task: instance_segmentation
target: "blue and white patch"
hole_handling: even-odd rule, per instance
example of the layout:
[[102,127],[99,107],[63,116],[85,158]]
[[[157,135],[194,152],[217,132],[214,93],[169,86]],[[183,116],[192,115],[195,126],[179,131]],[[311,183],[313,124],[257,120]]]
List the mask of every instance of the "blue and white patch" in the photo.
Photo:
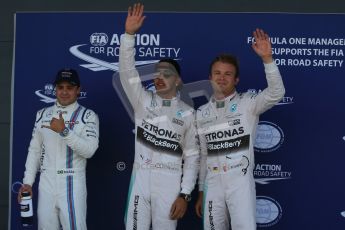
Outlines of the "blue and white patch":
[[184,111],[183,110],[179,110],[176,112],[176,116],[180,118],[184,117],[183,116]]
[[261,228],[264,227],[269,227],[274,225],[277,224],[280,220],[282,216],[282,209],[279,203],[274,199],[270,197],[264,196],[257,196],[256,201],[256,218],[257,226]]
[[274,151],[280,147],[284,141],[284,134],[282,130],[278,125],[271,122],[265,121],[260,121],[257,128],[256,138],[255,140],[254,147],[255,151],[260,152],[270,152]]
[[237,109],[237,104],[232,104],[230,107],[230,111],[233,112],[235,112]]

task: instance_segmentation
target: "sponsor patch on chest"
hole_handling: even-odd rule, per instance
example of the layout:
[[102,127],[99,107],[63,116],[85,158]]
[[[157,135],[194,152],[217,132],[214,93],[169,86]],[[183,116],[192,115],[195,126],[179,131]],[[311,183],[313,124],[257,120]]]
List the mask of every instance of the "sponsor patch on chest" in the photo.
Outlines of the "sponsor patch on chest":
[[184,121],[180,120],[176,118],[174,118],[173,117],[172,122],[180,126],[183,126],[184,125]]

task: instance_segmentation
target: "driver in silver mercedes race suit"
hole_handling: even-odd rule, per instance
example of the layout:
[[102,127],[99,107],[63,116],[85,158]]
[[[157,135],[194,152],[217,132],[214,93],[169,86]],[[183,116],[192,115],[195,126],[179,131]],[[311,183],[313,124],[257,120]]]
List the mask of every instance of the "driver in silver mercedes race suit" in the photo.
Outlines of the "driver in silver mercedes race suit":
[[145,18],[143,14],[143,5],[136,3],[133,7],[129,7],[125,28],[125,33],[121,37],[119,64],[119,75],[124,90],[134,110],[135,116],[135,157],[128,195],[128,200],[125,217],[126,229],[150,229],[150,225],[154,229],[176,229],[178,219],[182,218],[187,208],[187,203],[190,199],[190,195],[195,186],[199,165],[199,148],[195,123],[195,110],[180,100],[177,94],[177,88],[181,86],[180,68],[176,60],[170,59],[161,59],[155,67],[155,76],[154,81],[156,92],[145,90],[142,85],[138,72],[135,66],[135,34],[142,25]]
[[239,69],[237,59],[233,56],[225,54],[215,57],[210,66],[210,79],[213,87],[214,93],[208,103],[200,107],[197,111],[197,124],[201,149],[201,164],[199,178],[199,197],[195,207],[198,216],[203,216],[204,229],[229,229],[229,218],[231,223],[231,230],[251,230],[256,229],[256,198],[255,183],[253,174],[254,162],[254,152],[253,148],[256,129],[259,119],[259,115],[276,105],[283,97],[285,93],[283,82],[279,71],[272,57],[272,50],[268,35],[262,29],[256,29],[253,34],[255,41],[252,46],[255,52],[263,60],[268,87],[258,94],[252,92],[238,93],[235,88],[239,82]]

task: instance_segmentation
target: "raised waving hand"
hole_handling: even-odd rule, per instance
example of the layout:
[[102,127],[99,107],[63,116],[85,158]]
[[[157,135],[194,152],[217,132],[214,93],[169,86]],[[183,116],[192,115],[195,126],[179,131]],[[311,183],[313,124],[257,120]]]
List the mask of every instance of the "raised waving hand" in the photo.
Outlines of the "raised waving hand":
[[141,27],[146,16],[143,16],[144,9],[144,5],[141,4],[141,3],[137,3],[133,5],[133,7],[130,6],[128,9],[128,14],[126,20],[125,27],[125,31],[126,33],[134,35],[140,28]]
[[264,63],[270,63],[273,61],[272,52],[271,42],[270,42],[268,34],[266,33],[261,29],[256,29],[253,33],[254,39],[255,37],[255,41],[252,45],[252,47],[258,56],[260,56]]

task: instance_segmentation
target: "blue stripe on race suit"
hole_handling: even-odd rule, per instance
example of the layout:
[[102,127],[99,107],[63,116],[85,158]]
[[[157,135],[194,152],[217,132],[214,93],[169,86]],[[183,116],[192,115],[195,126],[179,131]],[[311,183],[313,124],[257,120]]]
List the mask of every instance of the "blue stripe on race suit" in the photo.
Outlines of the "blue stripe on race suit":
[[73,164],[73,150],[68,146],[66,146],[66,168],[72,168]]
[[67,198],[68,210],[69,216],[70,228],[71,230],[75,230],[77,229],[76,224],[75,211],[74,206],[73,189],[73,176],[68,176],[66,177],[67,183]]
[[[75,123],[82,108],[80,105],[73,113],[70,120],[69,125],[68,125],[70,130],[73,130]],[[72,168],[73,166],[73,150],[69,147],[67,146],[66,166],[66,168]]]
[[75,122],[82,108],[82,106],[79,106],[73,113],[71,117],[69,125],[69,129],[73,129],[74,127]]
[[[73,190],[73,176],[71,175],[66,177],[67,189],[67,198],[68,212],[69,216],[70,228],[71,230],[75,230],[77,229],[76,222],[76,218],[74,205]],[[73,150],[68,146],[66,146],[66,168],[72,168],[73,166]],[[70,120],[69,125],[68,125],[70,130],[73,130],[75,122],[77,119],[80,112],[82,108],[80,105],[73,113]]]

